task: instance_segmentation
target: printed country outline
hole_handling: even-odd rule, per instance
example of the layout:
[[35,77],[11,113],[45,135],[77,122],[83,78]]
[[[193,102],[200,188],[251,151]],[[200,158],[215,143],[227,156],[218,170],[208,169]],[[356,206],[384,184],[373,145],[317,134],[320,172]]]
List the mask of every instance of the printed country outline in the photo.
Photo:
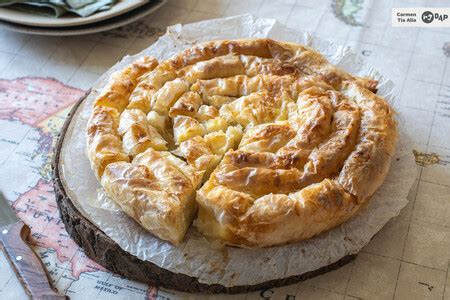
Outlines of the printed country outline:
[[445,56],[448,57],[450,57],[450,42],[445,42],[442,48]]
[[[4,109],[0,110],[0,119],[21,122],[39,130],[40,138],[38,142],[39,147],[34,151],[47,152],[47,158],[43,164],[40,173],[42,177],[34,187],[30,187],[28,191],[22,194],[14,201],[13,206],[22,220],[32,227],[32,243],[41,247],[54,249],[58,260],[62,263],[69,262],[71,266],[71,274],[76,280],[84,272],[109,271],[88,258],[83,251],[68,235],[60,218],[55,199],[50,173],[50,163],[57,137],[67,115],[73,105],[86,92],[66,85],[52,78],[25,77],[14,80],[0,80],[0,105],[3,104]],[[9,106],[8,96],[18,96],[14,94],[14,89],[31,83],[31,90],[27,88],[27,93],[21,93],[19,101],[22,100],[30,102],[25,96],[30,96],[35,104],[40,102],[46,107],[42,107],[37,111],[29,108],[25,109],[19,105],[10,110]],[[149,287],[149,294],[153,294],[157,291],[157,287]],[[57,88],[55,90],[44,88],[46,85]],[[55,102],[49,100],[56,100],[57,106],[48,105]],[[43,111],[43,117],[37,112]],[[13,115],[7,116],[8,110]],[[39,89],[34,88],[39,83]]]
[[17,214],[24,222],[30,226],[32,232],[31,243],[44,248],[51,248],[55,250],[57,258],[61,263],[68,262],[71,264],[71,271],[74,278],[78,279],[81,273],[85,272],[106,271],[105,269],[85,256],[78,246],[65,231],[64,225],[59,215],[59,211],[56,205],[54,192],[52,184],[43,179],[39,179],[38,183],[28,191],[21,195],[14,201],[13,206]]
[[[74,104],[85,92],[79,89],[65,85],[57,80],[49,77],[45,78],[37,77],[23,77],[11,80],[5,79],[0,79],[0,119],[16,121],[35,127],[41,122],[62,110]],[[56,102],[49,101],[54,99]]]
[[[33,150],[48,155],[40,169],[50,169],[50,161],[57,135],[57,130],[61,127],[62,122],[52,130],[48,126],[52,119],[63,111],[65,116],[72,105],[83,95],[84,91],[67,86],[53,78],[26,77],[13,80],[0,80],[0,104],[4,107],[0,111],[0,118],[12,121],[17,121],[37,129],[39,133],[38,148]],[[77,279],[82,272],[91,272],[105,269],[86,257],[75,242],[67,235],[59,215],[50,176],[45,176],[38,180],[37,184],[21,195],[13,202],[13,206],[21,219],[32,228],[32,243],[41,247],[54,249],[60,262],[69,262],[72,267],[72,276]]]
[[335,16],[346,24],[352,26],[366,26],[356,19],[356,15],[363,7],[364,0],[333,0],[331,4],[332,9]]

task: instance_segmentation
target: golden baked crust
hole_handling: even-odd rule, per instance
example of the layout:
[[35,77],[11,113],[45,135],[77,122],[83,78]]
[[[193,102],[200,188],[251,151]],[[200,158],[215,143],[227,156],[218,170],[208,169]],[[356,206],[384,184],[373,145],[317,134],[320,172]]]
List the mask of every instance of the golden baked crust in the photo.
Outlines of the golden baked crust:
[[266,39],[241,39],[209,42],[192,47],[159,64],[152,58],[145,57],[121,71],[114,74],[94,104],[87,130],[87,149],[92,168],[108,195],[121,206],[123,210],[145,228],[158,237],[176,244],[180,243],[198,210],[195,226],[205,236],[221,240],[227,244],[246,247],[261,247],[283,244],[310,238],[345,222],[366,204],[385,178],[395,149],[397,133],[393,110],[385,100],[376,95],[377,82],[368,78],[355,77],[333,66],[319,53],[305,46]]

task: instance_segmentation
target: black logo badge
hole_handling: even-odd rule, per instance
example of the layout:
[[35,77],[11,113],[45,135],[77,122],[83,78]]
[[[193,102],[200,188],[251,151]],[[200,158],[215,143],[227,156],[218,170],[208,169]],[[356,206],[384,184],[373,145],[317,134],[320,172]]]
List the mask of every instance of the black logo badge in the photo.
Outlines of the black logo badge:
[[434,20],[434,16],[432,12],[428,11],[424,11],[426,12],[423,12],[422,16],[422,20],[423,22],[428,24],[432,22]]

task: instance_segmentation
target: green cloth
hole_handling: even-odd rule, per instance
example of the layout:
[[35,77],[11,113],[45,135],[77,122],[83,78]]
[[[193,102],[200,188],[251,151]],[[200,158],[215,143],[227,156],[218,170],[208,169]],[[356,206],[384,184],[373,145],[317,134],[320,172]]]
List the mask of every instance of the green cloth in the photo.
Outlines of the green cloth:
[[82,17],[86,17],[100,11],[109,10],[118,0],[0,0],[0,7],[12,5],[12,7],[33,12],[39,14],[48,14],[59,17],[69,12],[74,13]]

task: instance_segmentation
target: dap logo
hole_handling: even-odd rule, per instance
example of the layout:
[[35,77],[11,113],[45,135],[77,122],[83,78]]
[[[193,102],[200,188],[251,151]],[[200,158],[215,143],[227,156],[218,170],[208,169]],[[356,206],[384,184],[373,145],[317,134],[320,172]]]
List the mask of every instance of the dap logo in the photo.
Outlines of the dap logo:
[[422,13],[422,21],[427,24],[430,24],[434,20],[442,22],[449,18],[447,14],[443,14],[435,13],[434,14],[430,11],[426,11]]

